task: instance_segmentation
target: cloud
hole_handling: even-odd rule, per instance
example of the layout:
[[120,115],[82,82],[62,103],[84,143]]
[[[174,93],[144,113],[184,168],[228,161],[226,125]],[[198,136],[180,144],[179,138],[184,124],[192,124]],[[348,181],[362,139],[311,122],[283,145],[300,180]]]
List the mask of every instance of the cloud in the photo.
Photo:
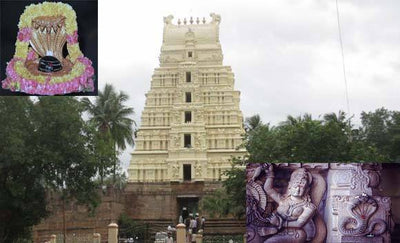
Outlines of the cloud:
[[[174,20],[185,17],[207,17],[211,11],[221,14],[220,39],[224,55],[224,65],[232,66],[235,77],[235,89],[241,91],[241,108],[245,117],[259,113],[263,121],[275,124],[285,119],[287,115],[298,115],[310,112],[315,117],[327,113],[342,110],[347,111],[341,53],[338,32],[335,1],[320,1],[316,0],[298,1],[293,0],[269,1],[146,1],[138,5],[133,1],[99,1],[99,86],[103,87],[105,82],[112,82],[118,89],[123,90],[130,95],[129,105],[136,110],[135,120],[140,123],[140,115],[144,107],[145,93],[149,91],[152,71],[160,65],[158,59],[162,42],[163,17],[171,14],[175,16]],[[398,110],[400,83],[398,79],[400,75],[400,31],[398,27],[400,23],[400,1],[339,1],[339,5],[351,114],[355,114],[354,122],[358,122],[360,111],[371,111],[383,106],[389,109]],[[124,167],[128,166],[132,149],[128,149],[121,157]]]

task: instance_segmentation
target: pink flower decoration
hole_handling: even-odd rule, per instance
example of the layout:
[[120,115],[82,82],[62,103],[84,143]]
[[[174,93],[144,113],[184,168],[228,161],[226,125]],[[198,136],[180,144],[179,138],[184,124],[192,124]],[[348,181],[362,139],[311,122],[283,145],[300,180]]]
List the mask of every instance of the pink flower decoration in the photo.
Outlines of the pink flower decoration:
[[32,32],[31,34],[31,29],[29,27],[25,27],[25,28],[20,29],[18,33],[18,36],[17,37],[19,41],[28,42],[30,40],[31,36]]
[[68,44],[73,44],[78,43],[78,36],[77,31],[74,31],[72,35],[68,35],[66,36]]
[[27,60],[34,60],[38,57],[37,56],[34,50],[32,49],[31,49],[28,54],[27,56]]
[[[79,76],[71,80],[67,81],[63,83],[52,84],[50,76],[46,78],[46,83],[43,84],[38,82],[35,80],[28,80],[20,76],[15,70],[15,63],[18,61],[23,61],[19,58],[14,58],[9,62],[7,66],[6,71],[7,78],[1,82],[4,89],[9,89],[13,91],[18,91],[24,92],[28,94],[51,95],[61,94],[84,91],[94,91],[94,83],[92,77],[94,74],[94,70],[92,66],[92,62],[86,57],[82,57],[77,60],[85,65],[85,69],[83,73]],[[19,82],[19,90],[17,90],[17,85]]]

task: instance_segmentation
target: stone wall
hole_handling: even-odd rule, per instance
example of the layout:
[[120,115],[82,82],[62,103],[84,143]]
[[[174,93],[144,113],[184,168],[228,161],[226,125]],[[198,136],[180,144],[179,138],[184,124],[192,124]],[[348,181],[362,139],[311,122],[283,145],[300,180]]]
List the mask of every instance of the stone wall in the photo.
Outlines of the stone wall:
[[[91,239],[94,233],[100,233],[102,242],[107,242],[107,226],[112,222],[116,222],[119,216],[124,211],[124,206],[121,193],[117,190],[114,192],[109,188],[106,192],[101,192],[102,198],[102,202],[96,209],[95,213],[91,214],[86,206],[78,204],[74,202],[65,203],[65,217],[67,238],[67,242],[83,242],[89,239]],[[41,223],[33,227],[33,238],[34,242],[43,242],[50,239],[50,236],[53,234],[60,238],[62,237],[64,228],[63,219],[63,204],[61,199],[56,195],[49,195],[49,206],[50,216],[42,221]]]
[[[89,214],[87,207],[73,203],[65,204],[65,212],[67,235],[67,239],[71,242],[81,242],[96,233],[100,233],[102,242],[107,242],[107,226],[112,222],[117,222],[121,213],[127,214],[130,218],[148,225],[150,236],[156,231],[165,231],[168,225],[177,225],[179,215],[178,198],[194,197],[200,200],[203,196],[212,192],[221,187],[221,182],[186,182],[182,183],[176,182],[154,183],[128,183],[123,191],[116,190],[114,193],[110,187],[105,193],[102,193],[102,201],[93,216]],[[63,231],[63,218],[62,201],[55,195],[49,195],[49,207],[51,215],[33,228],[33,234],[34,242],[43,242],[50,239],[50,235],[54,234],[61,238]],[[221,233],[228,234],[236,234],[244,232],[244,222],[230,219],[216,220],[211,220],[206,212],[201,214],[209,220],[210,233],[215,234]]]
[[[170,221],[174,224],[178,223],[179,212],[177,198],[181,196],[184,197],[196,197],[200,200],[203,196],[212,192],[221,187],[221,182],[207,182],[197,181],[195,182],[185,182],[181,183],[177,182],[157,183],[129,183],[125,189],[124,197],[126,213],[132,218],[142,220],[153,220],[157,219]],[[209,216],[206,213],[205,216]]]

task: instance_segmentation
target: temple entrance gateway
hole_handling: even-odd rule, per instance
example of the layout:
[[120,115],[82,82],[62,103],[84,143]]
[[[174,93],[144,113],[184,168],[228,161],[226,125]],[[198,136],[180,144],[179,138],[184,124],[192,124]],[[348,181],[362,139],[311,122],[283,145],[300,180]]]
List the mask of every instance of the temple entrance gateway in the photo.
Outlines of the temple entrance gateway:
[[184,221],[190,214],[196,215],[194,214],[198,213],[198,209],[199,197],[195,195],[180,195],[182,196],[177,196],[178,211],[178,215],[182,215]]

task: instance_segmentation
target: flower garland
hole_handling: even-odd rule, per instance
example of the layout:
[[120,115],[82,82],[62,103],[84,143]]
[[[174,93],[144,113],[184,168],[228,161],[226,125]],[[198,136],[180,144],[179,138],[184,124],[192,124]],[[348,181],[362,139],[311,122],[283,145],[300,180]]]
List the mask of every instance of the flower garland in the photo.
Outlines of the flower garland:
[[[30,94],[41,94],[50,95],[59,94],[82,91],[94,91],[93,79],[94,71],[91,61],[84,56],[79,47],[77,29],[76,14],[70,5],[59,2],[44,2],[37,4],[32,4],[26,7],[24,13],[22,14],[18,25],[19,29],[15,46],[16,46],[14,57],[8,64],[6,70],[7,78],[3,80],[2,87],[14,91],[21,91]],[[67,49],[69,54],[67,58],[73,63],[72,69],[68,74],[61,76],[51,76],[47,74],[39,75],[35,75],[29,72],[24,65],[26,60],[34,60],[39,57],[34,50],[28,47],[32,34],[32,20],[40,16],[65,16],[65,27],[67,43]]]
[[54,82],[54,77],[48,76],[45,79],[45,83],[36,81],[38,80],[26,78],[22,76],[16,71],[19,68],[17,67],[22,60],[18,59],[12,59],[9,63],[6,69],[7,78],[3,80],[2,87],[5,89],[9,89],[12,91],[19,91],[24,92],[30,94],[49,95],[62,94],[74,92],[89,91],[94,91],[94,85],[93,80],[94,70],[92,66],[92,62],[88,58],[84,57],[79,57],[77,60],[84,69],[81,75],[75,77],[71,79],[66,82]]

